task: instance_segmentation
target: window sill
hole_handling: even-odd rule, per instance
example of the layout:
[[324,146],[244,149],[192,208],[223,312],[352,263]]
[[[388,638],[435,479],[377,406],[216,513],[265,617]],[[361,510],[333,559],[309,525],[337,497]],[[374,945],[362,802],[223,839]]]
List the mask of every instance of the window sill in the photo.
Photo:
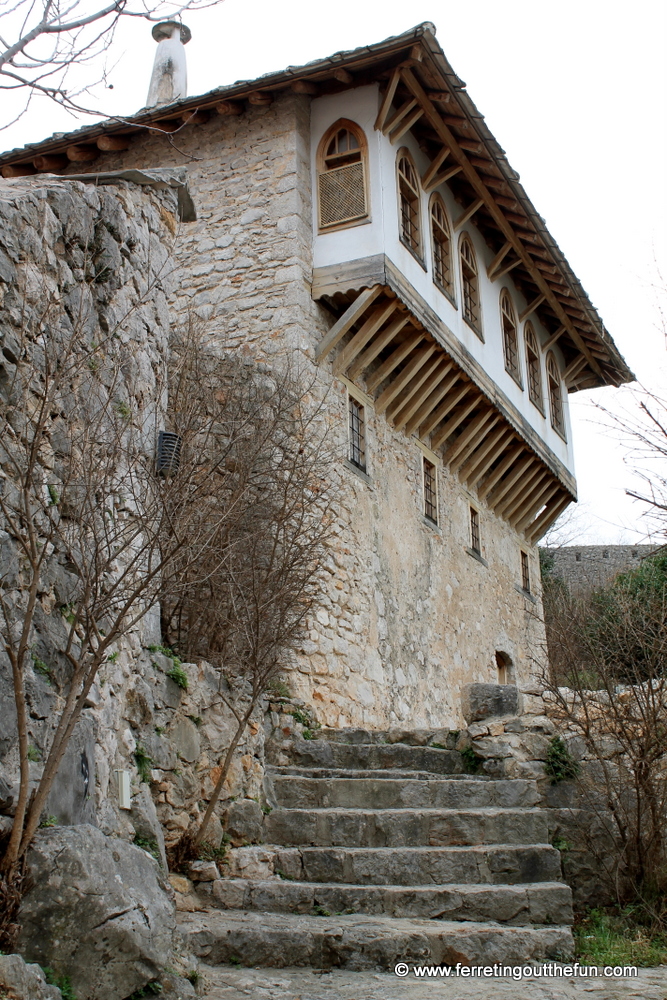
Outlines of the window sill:
[[523,392],[524,387],[520,377],[518,373],[505,366],[505,370],[507,374],[509,374],[512,379]]
[[479,552],[467,546],[465,549],[466,553],[484,566],[488,568],[488,563]]
[[438,290],[447,300],[451,304],[454,309],[458,309],[457,304],[453,294],[448,291],[434,278],[433,281],[434,284]]
[[326,227],[318,226],[318,235],[324,235],[331,232],[335,232],[368,224],[372,222],[370,215],[366,215],[362,217],[345,222],[337,223],[333,223]]
[[519,585],[515,583],[515,590],[526,599],[531,601],[533,604],[537,604],[537,600],[535,596],[530,592],[526,590]]
[[481,330],[475,326],[464,316],[464,321],[466,324],[475,334],[480,340],[483,344],[485,341],[484,335]]
[[352,472],[367,484],[367,485],[372,486],[372,482],[371,478],[366,471],[365,471],[348,459],[344,459],[343,464],[348,470]]
[[546,413],[544,407],[538,402],[533,398],[529,396],[530,402],[538,411],[542,416],[542,417],[546,417]]
[[427,268],[426,264],[424,260],[418,253],[403,237],[399,237],[399,241],[404,248],[412,255],[415,260],[421,267],[427,273]]
[[435,521],[423,514],[422,515],[422,521],[424,526],[436,532],[437,534],[442,535],[442,529],[439,523]]

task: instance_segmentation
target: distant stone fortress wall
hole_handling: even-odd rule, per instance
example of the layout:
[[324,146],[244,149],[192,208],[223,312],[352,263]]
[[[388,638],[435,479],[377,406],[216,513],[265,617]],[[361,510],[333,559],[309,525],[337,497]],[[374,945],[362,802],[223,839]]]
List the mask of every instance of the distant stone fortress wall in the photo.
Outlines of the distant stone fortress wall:
[[557,548],[541,548],[541,553],[553,558],[553,574],[563,579],[573,593],[583,593],[607,586],[621,573],[637,568],[644,559],[660,550],[660,546],[648,545],[584,545],[582,546],[565,546]]

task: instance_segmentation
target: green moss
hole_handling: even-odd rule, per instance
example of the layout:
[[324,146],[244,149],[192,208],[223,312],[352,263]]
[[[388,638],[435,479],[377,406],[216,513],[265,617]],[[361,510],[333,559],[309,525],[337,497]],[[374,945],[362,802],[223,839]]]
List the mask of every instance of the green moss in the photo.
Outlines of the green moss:
[[53,970],[47,967],[43,969],[47,983],[55,986],[60,989],[63,1000],[77,1000],[71,985],[71,981],[69,976],[65,975],[58,976]]
[[148,838],[144,838],[137,834],[133,839],[133,843],[137,846],[150,854],[161,865],[162,861],[157,840]]
[[482,759],[475,752],[472,746],[467,746],[461,751],[461,755],[466,772],[472,774],[477,773],[482,762]]
[[551,778],[551,784],[555,785],[563,781],[577,778],[581,770],[579,763],[573,758],[566,744],[560,736],[554,736],[550,742],[544,766],[545,773]]
[[142,783],[150,783],[151,779],[151,770],[154,763],[152,759],[141,744],[137,744],[134,754],[135,763]]
[[42,755],[39,749],[33,745],[28,745],[27,755],[29,762],[38,762],[42,760]]

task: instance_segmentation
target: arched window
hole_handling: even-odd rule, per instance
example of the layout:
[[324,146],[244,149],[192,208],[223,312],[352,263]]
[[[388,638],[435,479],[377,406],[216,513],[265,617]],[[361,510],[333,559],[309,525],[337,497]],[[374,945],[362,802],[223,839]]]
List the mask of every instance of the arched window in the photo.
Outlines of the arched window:
[[401,150],[398,156],[397,165],[401,239],[417,256],[421,257],[420,210],[420,190],[416,171],[406,150]]
[[468,236],[464,234],[461,238],[459,248],[463,302],[463,317],[481,338],[481,315],[479,289],[479,278],[475,253],[471,242]]
[[368,217],[368,206],[366,177],[367,144],[363,131],[353,122],[341,119],[331,127],[320,142],[318,157],[319,226],[322,230],[354,224]]
[[528,321],[524,328],[524,334],[526,354],[526,364],[529,398],[534,405],[542,412],[544,411],[540,356],[537,339],[532,324]]
[[518,343],[517,322],[514,307],[507,289],[502,289],[500,297],[500,305],[505,369],[516,381],[520,383],[520,373]]
[[451,231],[444,204],[440,196],[436,194],[432,197],[430,214],[433,262],[433,279],[437,285],[450,299],[454,300],[454,287],[451,254]]
[[565,437],[565,431],[563,409],[562,387],[559,369],[553,352],[549,352],[546,363],[551,424],[553,427],[561,436]]

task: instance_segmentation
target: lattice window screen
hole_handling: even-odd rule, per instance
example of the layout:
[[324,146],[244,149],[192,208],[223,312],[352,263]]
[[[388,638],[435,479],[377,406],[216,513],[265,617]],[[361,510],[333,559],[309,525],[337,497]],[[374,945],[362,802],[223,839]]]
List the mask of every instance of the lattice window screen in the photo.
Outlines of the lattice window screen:
[[346,165],[319,173],[319,205],[320,229],[364,217],[367,213],[363,163],[359,162]]

